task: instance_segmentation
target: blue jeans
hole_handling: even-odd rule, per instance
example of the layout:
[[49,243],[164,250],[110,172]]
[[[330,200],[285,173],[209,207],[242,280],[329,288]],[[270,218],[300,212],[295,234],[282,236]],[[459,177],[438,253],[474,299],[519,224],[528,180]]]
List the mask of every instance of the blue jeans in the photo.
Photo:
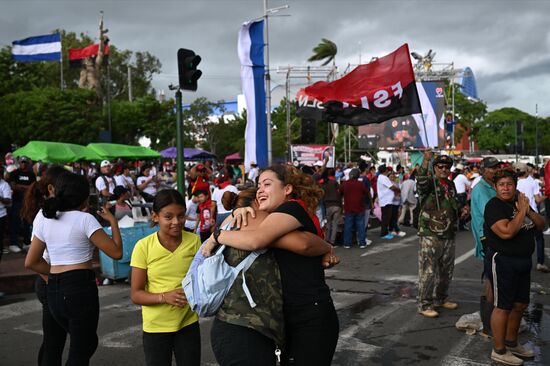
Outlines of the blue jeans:
[[345,213],[344,230],[344,246],[351,246],[352,242],[352,234],[354,230],[357,232],[357,239],[359,246],[365,245],[366,241],[365,222],[365,216],[364,212],[360,213]]

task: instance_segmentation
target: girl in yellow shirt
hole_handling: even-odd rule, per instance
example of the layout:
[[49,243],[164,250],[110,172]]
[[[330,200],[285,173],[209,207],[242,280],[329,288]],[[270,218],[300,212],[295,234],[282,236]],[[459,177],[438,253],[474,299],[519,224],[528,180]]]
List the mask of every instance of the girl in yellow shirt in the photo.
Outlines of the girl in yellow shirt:
[[162,190],[154,197],[152,221],[159,226],[159,231],[138,241],[133,251],[131,261],[132,270],[131,297],[134,303],[142,306],[143,330],[143,343],[146,362],[147,366],[168,366],[172,364],[172,355],[174,354],[177,365],[200,365],[200,332],[197,314],[190,309],[181,286],[181,282],[188,270],[194,256],[201,244],[197,235],[184,231],[184,227],[186,208],[184,199],[177,190]]

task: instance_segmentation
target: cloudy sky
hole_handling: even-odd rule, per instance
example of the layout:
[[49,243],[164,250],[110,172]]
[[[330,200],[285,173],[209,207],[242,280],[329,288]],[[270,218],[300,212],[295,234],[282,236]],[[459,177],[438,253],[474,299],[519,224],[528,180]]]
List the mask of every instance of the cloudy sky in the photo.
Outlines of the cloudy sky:
[[[288,4],[291,8],[277,13],[291,15],[286,17],[270,17],[270,67],[318,65],[305,62],[321,38],[328,38],[338,45],[337,64],[342,71],[349,64],[368,61],[373,57],[387,54],[406,42],[411,50],[423,54],[430,48],[437,53],[435,62],[454,63],[456,68],[471,67],[476,77],[480,97],[487,102],[491,111],[509,105],[534,115],[537,103],[539,116],[550,116],[550,2],[541,0],[432,0],[428,1],[402,0],[269,0],[268,7],[273,8]],[[79,33],[84,32],[97,38],[99,13],[103,9],[111,42],[119,48],[150,52],[159,58],[162,64],[162,73],[154,78],[154,88],[168,90],[167,85],[177,82],[177,49],[182,47],[195,50],[204,59],[199,67],[203,72],[197,93],[184,93],[184,102],[203,95],[212,100],[235,100],[240,91],[240,68],[237,56],[237,33],[241,23],[263,15],[263,0],[154,0],[147,1],[113,0],[109,1],[87,0],[52,1],[0,0],[0,44],[5,45],[14,40],[46,33],[58,28]],[[284,84],[284,75],[273,72],[272,78],[276,84]],[[304,85],[305,80],[293,79],[293,89]],[[274,92],[275,99],[282,95],[284,87],[277,87]]]

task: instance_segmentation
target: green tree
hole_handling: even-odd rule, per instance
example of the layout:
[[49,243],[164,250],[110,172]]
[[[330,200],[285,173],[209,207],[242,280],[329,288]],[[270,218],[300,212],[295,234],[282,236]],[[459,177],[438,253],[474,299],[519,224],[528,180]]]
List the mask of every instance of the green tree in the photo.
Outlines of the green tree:
[[77,143],[84,144],[97,140],[102,125],[101,110],[94,101],[95,93],[88,90],[70,90],[62,91],[58,88],[45,88],[8,94],[0,97],[0,114],[2,118],[0,122],[0,141],[6,141],[21,146],[32,140],[40,140]]
[[[455,112],[457,119],[457,127],[455,130],[455,141],[460,141],[463,135],[466,131],[470,131],[470,135],[475,138],[477,133],[476,122],[481,121],[487,113],[487,107],[486,103],[480,100],[473,100],[462,93],[458,91],[459,86],[455,84]],[[451,93],[450,87],[447,87],[448,101],[451,99],[450,93]]]
[[535,131],[535,117],[528,114],[515,108],[503,108],[488,113],[483,120],[477,122],[475,125],[477,131],[476,138],[479,148],[483,150],[488,150],[496,154],[505,152],[514,153],[515,151],[514,147],[516,139],[516,121],[522,121],[524,125],[524,129],[523,138],[525,142],[525,151],[534,151]]
[[[128,100],[128,68],[131,68],[132,86],[132,93],[134,98],[139,98],[149,94],[155,94],[152,85],[152,78],[154,74],[160,73],[162,65],[157,57],[145,51],[118,50],[115,42],[109,46],[110,77],[110,88],[113,100]],[[31,90],[35,88],[60,87],[60,71],[58,62],[16,62],[12,60],[11,51],[11,46],[6,46],[0,49],[0,96],[19,91]],[[67,32],[63,30],[57,30],[62,36],[63,69],[65,84],[68,89],[78,88],[78,82],[81,68],[69,68],[69,48],[82,48],[98,42],[83,33]],[[102,69],[102,82],[105,91],[107,86],[107,68]]]

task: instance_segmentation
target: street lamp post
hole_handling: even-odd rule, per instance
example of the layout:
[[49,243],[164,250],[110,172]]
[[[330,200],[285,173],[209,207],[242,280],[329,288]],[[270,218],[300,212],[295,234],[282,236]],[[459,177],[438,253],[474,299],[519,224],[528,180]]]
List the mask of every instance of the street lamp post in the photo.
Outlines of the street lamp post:
[[263,4],[265,24],[264,32],[265,44],[265,65],[266,73],[265,71],[266,94],[266,113],[267,135],[268,164],[270,167],[272,164],[272,139],[271,116],[271,90],[270,86],[271,82],[269,66],[269,42],[268,19],[269,15],[277,12],[290,7],[286,5],[275,8],[268,9],[268,0],[263,0]]

